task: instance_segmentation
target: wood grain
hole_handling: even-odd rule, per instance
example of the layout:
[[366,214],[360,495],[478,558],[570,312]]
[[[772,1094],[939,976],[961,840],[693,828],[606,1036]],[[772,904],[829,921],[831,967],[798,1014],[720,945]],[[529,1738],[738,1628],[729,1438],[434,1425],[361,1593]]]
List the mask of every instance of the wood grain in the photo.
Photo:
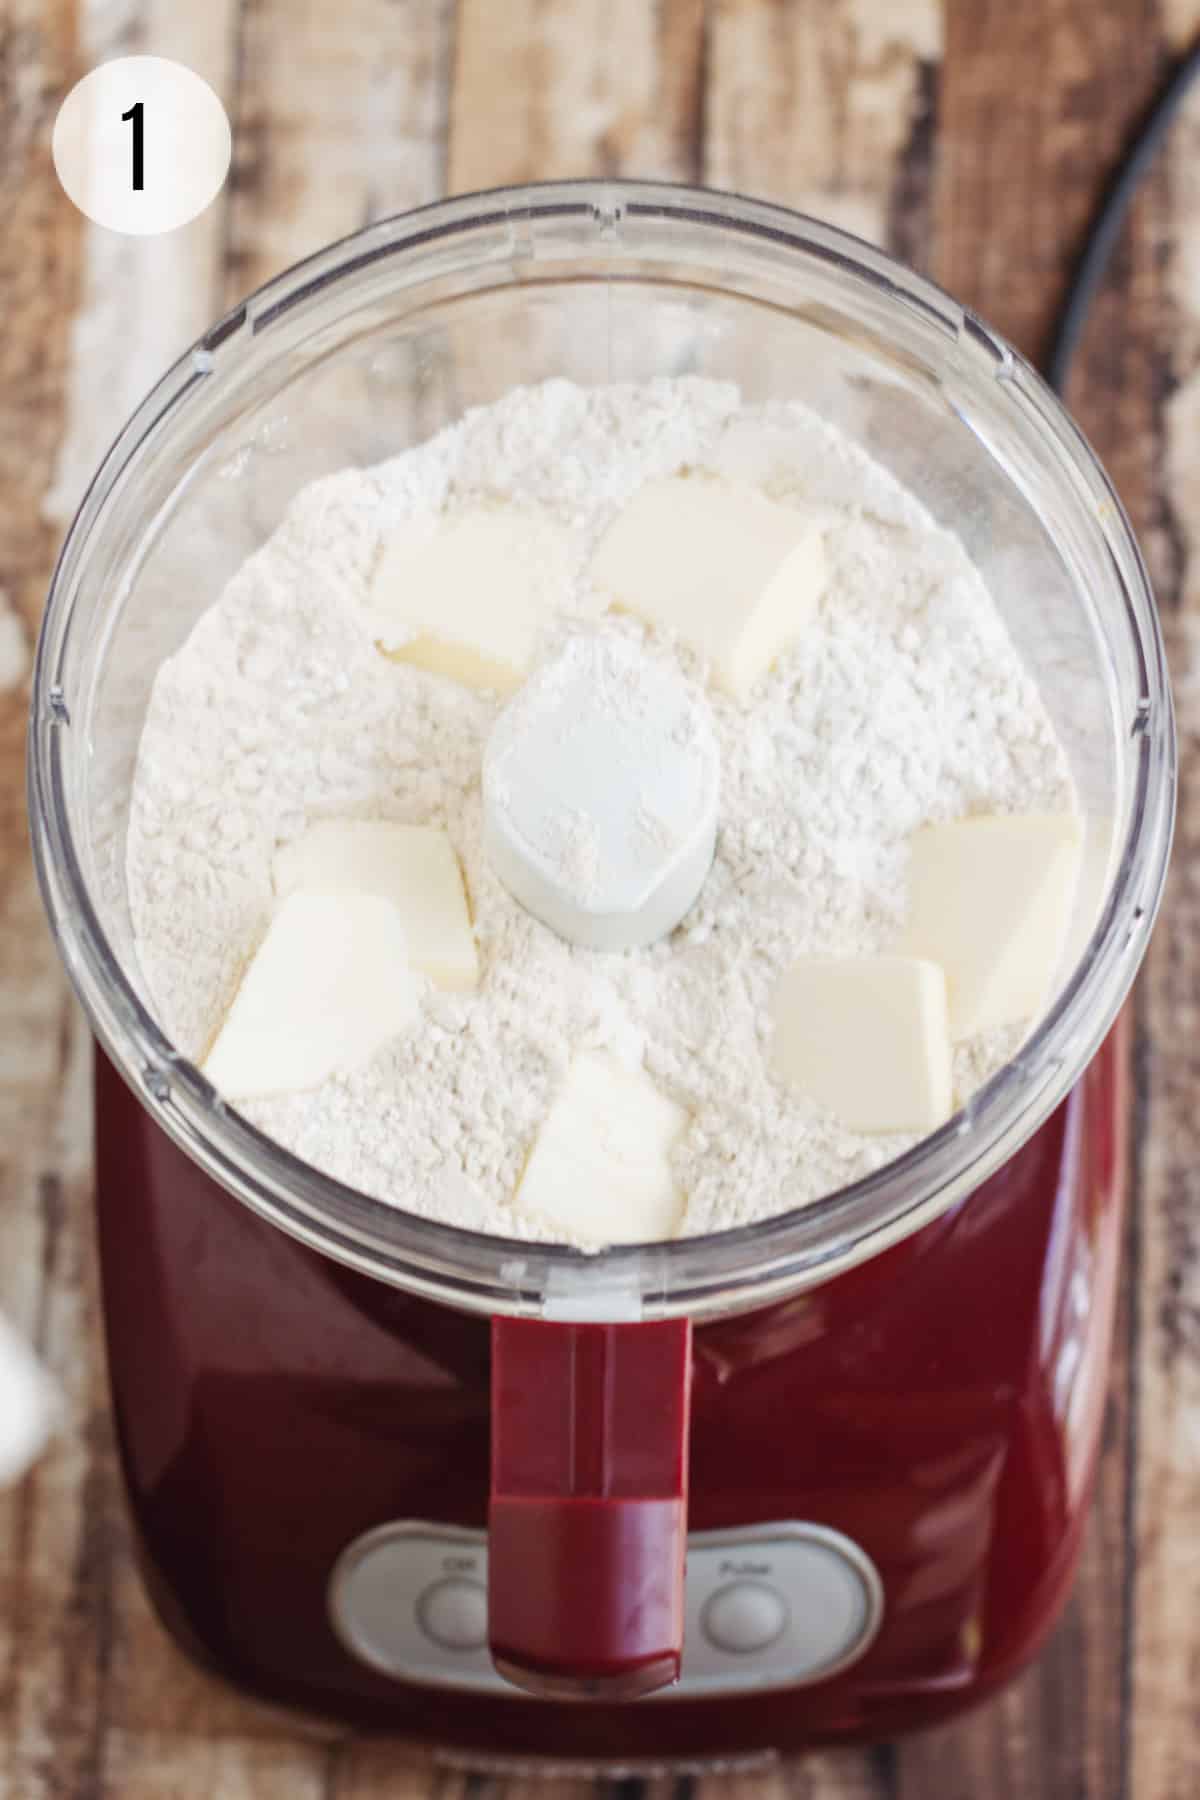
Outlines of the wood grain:
[[[1143,1208],[1137,1263],[1137,1412],[1129,1792],[1139,1800],[1183,1800],[1200,1792],[1200,1735],[1197,1724],[1200,1683],[1200,1247],[1200,1131],[1195,1110],[1200,1073],[1200,884],[1200,378],[1200,94],[1193,94],[1174,130],[1164,158],[1168,190],[1167,275],[1169,308],[1160,340],[1159,388],[1166,394],[1157,517],[1152,520],[1152,542],[1176,698],[1181,753],[1178,827],[1172,877],[1143,983],[1143,1115],[1139,1174]],[[1190,47],[1200,29],[1200,7],[1195,0],[1171,0],[1165,19],[1175,49]]]
[[[931,112],[942,39],[942,10],[935,0],[898,0],[886,6],[871,0],[717,0],[713,25],[704,169],[712,185],[756,194],[820,216],[871,241],[899,247],[918,266],[926,261],[929,249],[925,209]],[[914,186],[905,158],[915,143],[921,173]]]
[[231,187],[231,226],[220,279],[229,304],[289,265],[379,217],[425,203],[441,192],[445,171],[445,125],[453,19],[451,0],[269,0],[243,0],[234,115],[236,148]]
[[535,0],[460,0],[448,160],[448,191],[461,192],[510,183],[601,174],[696,180],[701,167],[707,49],[704,0],[663,0],[655,7],[638,0],[557,0],[552,7]]
[[[1036,356],[1101,177],[1174,50],[1200,29],[1200,0],[681,0],[90,0],[0,0],[0,286],[7,312],[0,344],[0,1241],[0,1301],[37,1341],[64,1385],[64,1432],[22,1489],[0,1496],[0,1800],[293,1799],[507,1800],[530,1785],[514,1777],[462,1776],[389,1744],[314,1728],[245,1701],[190,1667],[152,1619],[131,1561],[106,1408],[88,1208],[87,1041],[41,921],[23,834],[23,743],[28,657],[57,533],[115,425],[161,368],[222,305],[332,237],[448,189],[593,173],[697,179],[767,195],[836,220],[926,268]],[[1180,850],[1140,1004],[1138,1139],[1127,1285],[1099,1493],[1081,1580],[1063,1627],[1035,1670],[980,1715],[915,1741],[736,1776],[613,1786],[660,1800],[1193,1800],[1200,1791],[1200,1137],[1195,1096],[1200,1078],[1200,564],[1192,553],[1200,497],[1200,95],[1139,205],[1084,343],[1070,395],[1143,534],[1164,605],[1179,702],[1183,757]],[[177,56],[208,75],[230,106],[238,148],[223,200],[190,228],[149,245],[86,229],[56,188],[47,152],[53,110],[75,74],[99,57],[136,48]],[[550,1800],[576,1800],[606,1784],[557,1778],[536,1788]]]
[[[79,288],[79,232],[72,209],[56,187],[48,151],[50,123],[76,65],[74,8],[19,0],[0,19],[0,167],[4,172],[5,231],[0,234],[0,290],[5,300],[5,330],[0,336],[0,604],[7,622],[9,653],[0,700],[0,1017],[4,1022],[0,1078],[0,1304],[29,1335],[63,1380],[66,1422],[81,1438],[98,1397],[99,1369],[88,1339],[89,1295],[83,1265],[86,1244],[84,1166],[78,1151],[78,1086],[63,1079],[78,1066],[79,1035],[68,1028],[64,984],[42,923],[27,851],[23,802],[23,735],[28,696],[29,643],[37,623],[55,537],[40,510],[63,425],[68,325]],[[0,1720],[0,1793],[39,1800],[52,1750],[47,1734],[61,1696],[61,1672],[90,1649],[90,1621],[70,1617],[71,1574],[64,1579],[63,1558],[75,1563],[83,1547],[77,1468],[88,1459],[79,1437],[63,1441],[19,1490],[0,1495]],[[86,1680],[78,1693],[89,1731],[96,1712]]]

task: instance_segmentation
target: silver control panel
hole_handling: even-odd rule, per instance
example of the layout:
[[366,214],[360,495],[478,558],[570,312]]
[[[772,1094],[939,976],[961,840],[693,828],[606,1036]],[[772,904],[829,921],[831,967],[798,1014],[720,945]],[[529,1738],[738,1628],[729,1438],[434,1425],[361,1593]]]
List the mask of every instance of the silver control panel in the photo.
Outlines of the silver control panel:
[[[678,1686],[654,1698],[664,1700],[809,1684],[826,1678],[862,1656],[878,1629],[883,1613],[883,1585],[869,1557],[851,1540],[823,1526],[791,1522],[690,1536],[687,1559],[687,1610],[682,1675]],[[487,1649],[487,1543],[485,1533],[411,1522],[380,1525],[349,1545],[337,1562],[330,1581],[329,1604],[334,1627],[347,1650],[372,1668],[407,1682],[519,1697],[495,1672]]]

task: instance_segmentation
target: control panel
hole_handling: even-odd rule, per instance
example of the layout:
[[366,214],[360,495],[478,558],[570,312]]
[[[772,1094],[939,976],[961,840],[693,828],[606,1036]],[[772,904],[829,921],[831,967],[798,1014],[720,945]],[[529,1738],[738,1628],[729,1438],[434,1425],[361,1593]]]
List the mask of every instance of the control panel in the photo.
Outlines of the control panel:
[[[854,1542],[824,1526],[791,1522],[690,1536],[687,1557],[687,1612],[681,1681],[655,1701],[801,1685],[824,1679],[862,1656],[878,1629],[883,1610],[883,1585],[870,1559]],[[494,1670],[487,1647],[487,1534],[438,1525],[399,1522],[378,1527],[347,1546],[330,1577],[329,1604],[334,1628],[349,1652],[373,1668],[403,1681],[520,1697]]]

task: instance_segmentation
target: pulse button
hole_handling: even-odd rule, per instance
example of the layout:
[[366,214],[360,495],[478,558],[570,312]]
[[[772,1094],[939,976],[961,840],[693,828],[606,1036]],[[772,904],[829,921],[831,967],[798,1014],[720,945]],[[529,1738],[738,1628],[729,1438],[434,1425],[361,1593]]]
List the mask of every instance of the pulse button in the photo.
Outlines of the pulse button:
[[721,1587],[712,1595],[702,1610],[700,1622],[702,1632],[712,1646],[727,1653],[743,1655],[766,1650],[782,1636],[788,1625],[788,1609],[781,1595],[772,1588],[758,1581],[740,1580]]
[[423,1592],[417,1602],[417,1620],[426,1638],[442,1649],[461,1652],[477,1650],[485,1646],[488,1639],[487,1589],[479,1582],[456,1577],[440,1580]]

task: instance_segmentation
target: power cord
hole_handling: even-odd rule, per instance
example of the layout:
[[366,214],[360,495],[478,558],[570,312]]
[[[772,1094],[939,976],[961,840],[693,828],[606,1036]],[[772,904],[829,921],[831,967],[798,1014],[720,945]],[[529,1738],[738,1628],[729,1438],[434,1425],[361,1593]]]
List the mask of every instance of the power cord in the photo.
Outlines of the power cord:
[[1089,227],[1081,253],[1056,322],[1045,364],[1045,373],[1051,387],[1061,396],[1096,293],[1104,278],[1131,203],[1179,109],[1200,70],[1200,40],[1178,64],[1153,105],[1119,165]]

